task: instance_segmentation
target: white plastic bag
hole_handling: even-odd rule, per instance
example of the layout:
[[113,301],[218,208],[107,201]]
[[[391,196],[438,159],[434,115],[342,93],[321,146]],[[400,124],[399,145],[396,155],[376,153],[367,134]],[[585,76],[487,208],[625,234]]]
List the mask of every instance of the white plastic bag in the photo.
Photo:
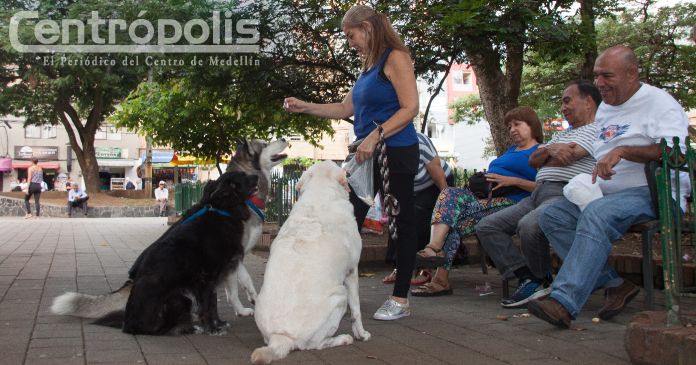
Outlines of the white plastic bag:
[[358,163],[356,158],[352,158],[346,165],[344,168],[346,170],[348,178],[348,182],[358,197],[364,202],[370,206],[372,206],[374,202],[373,175],[373,159],[369,159],[360,163]]
[[585,173],[574,176],[563,189],[564,196],[571,202],[576,204],[582,212],[590,202],[603,197],[603,194],[599,185],[599,180],[596,184],[592,184],[592,176],[588,174]]

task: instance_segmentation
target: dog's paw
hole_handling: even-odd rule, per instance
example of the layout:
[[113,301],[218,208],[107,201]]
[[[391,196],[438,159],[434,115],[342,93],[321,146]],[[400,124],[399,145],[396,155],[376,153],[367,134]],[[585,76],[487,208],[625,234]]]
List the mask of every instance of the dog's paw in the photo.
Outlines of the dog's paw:
[[240,310],[236,311],[235,311],[237,316],[243,317],[252,316],[254,315],[254,309],[252,308],[241,308]]
[[218,320],[214,322],[216,327],[219,328],[226,328],[230,327],[230,326],[229,322],[221,320]]
[[226,327],[223,327],[219,328],[213,329],[207,332],[208,335],[213,336],[223,336],[227,334],[227,330]]
[[363,341],[367,341],[371,338],[371,334],[367,331],[363,330],[361,331],[354,331],[354,335],[357,340]]
[[203,327],[198,325],[194,325],[193,328],[195,334],[201,334],[205,332],[204,328]]
[[349,335],[345,334],[344,335],[340,335],[335,337],[336,342],[335,345],[340,346],[351,345],[354,341],[353,337]]
[[246,296],[249,302],[254,303],[255,303],[256,299],[257,299],[258,295],[254,287],[253,286],[247,287],[249,286],[245,286],[244,289]]

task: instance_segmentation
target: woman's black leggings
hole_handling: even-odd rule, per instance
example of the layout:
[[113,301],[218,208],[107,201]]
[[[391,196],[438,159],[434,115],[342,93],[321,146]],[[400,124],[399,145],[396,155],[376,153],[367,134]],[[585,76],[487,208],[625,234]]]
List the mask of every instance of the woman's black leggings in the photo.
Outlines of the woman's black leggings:
[[40,202],[41,188],[41,184],[32,182],[29,186],[27,193],[25,196],[25,206],[27,214],[31,214],[31,210],[29,201],[32,195],[34,196],[35,206],[36,212],[36,216],[40,216]]
[[[407,298],[412,274],[415,267],[415,257],[417,249],[417,243],[414,212],[413,189],[414,180],[418,164],[419,153],[418,144],[407,147],[401,147],[387,148],[390,171],[389,181],[390,185],[390,193],[398,200],[400,208],[400,214],[396,217],[396,221],[398,237],[396,241],[396,263],[397,275],[392,295],[396,297]],[[353,205],[358,227],[360,229],[370,207],[359,199],[351,188],[350,200]],[[382,188],[381,178],[377,164],[375,159],[374,183],[376,192]]]

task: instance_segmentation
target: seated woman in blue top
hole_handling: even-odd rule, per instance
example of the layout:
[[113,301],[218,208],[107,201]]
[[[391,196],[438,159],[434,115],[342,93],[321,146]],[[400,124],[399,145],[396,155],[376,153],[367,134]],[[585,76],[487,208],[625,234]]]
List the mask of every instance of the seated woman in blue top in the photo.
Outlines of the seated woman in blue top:
[[446,188],[440,193],[433,212],[430,243],[417,254],[417,263],[422,266],[439,266],[431,281],[411,291],[413,296],[434,296],[447,295],[452,293],[448,278],[451,266],[462,239],[475,233],[475,226],[483,217],[516,203],[528,196],[535,186],[536,169],[530,166],[528,162],[530,156],[544,139],[541,124],[535,111],[528,107],[518,107],[506,113],[504,119],[510,130],[510,134],[514,144],[502,155],[490,163],[486,177],[488,181],[496,184],[495,189],[515,187],[518,189],[508,189],[508,195],[489,199],[479,199],[467,188]]
[[[396,264],[398,271],[392,294],[372,317],[379,320],[394,320],[411,314],[407,298],[417,250],[417,242],[415,233],[413,196],[414,178],[418,168],[419,154],[418,139],[412,121],[418,111],[418,96],[414,69],[409,50],[403,43],[386,16],[365,5],[357,5],[348,10],[342,21],[342,28],[347,38],[349,46],[357,51],[363,62],[363,70],[352,89],[340,103],[322,104],[304,102],[293,97],[286,98],[284,106],[287,111],[312,114],[323,118],[344,119],[354,116],[354,131],[358,139],[363,139],[357,148],[355,157],[359,163],[376,157],[375,151],[380,135],[375,123],[380,125],[385,136],[390,174],[389,178],[390,192],[399,202],[400,212],[396,217],[398,235]],[[358,226],[360,228],[369,208],[351,190],[351,197]],[[381,187],[381,179],[375,162],[375,188]]]

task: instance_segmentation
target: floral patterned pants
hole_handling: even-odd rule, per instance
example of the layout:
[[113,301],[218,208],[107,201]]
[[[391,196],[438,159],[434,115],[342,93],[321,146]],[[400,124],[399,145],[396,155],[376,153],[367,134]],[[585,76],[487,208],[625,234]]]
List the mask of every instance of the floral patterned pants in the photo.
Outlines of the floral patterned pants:
[[446,259],[445,269],[450,270],[453,261],[459,248],[462,239],[466,238],[475,233],[475,225],[484,217],[516,203],[515,201],[504,197],[480,200],[469,190],[465,188],[457,188],[449,187],[441,191],[434,208],[431,220],[431,224],[445,224],[450,227],[449,232],[444,243],[443,249]]

